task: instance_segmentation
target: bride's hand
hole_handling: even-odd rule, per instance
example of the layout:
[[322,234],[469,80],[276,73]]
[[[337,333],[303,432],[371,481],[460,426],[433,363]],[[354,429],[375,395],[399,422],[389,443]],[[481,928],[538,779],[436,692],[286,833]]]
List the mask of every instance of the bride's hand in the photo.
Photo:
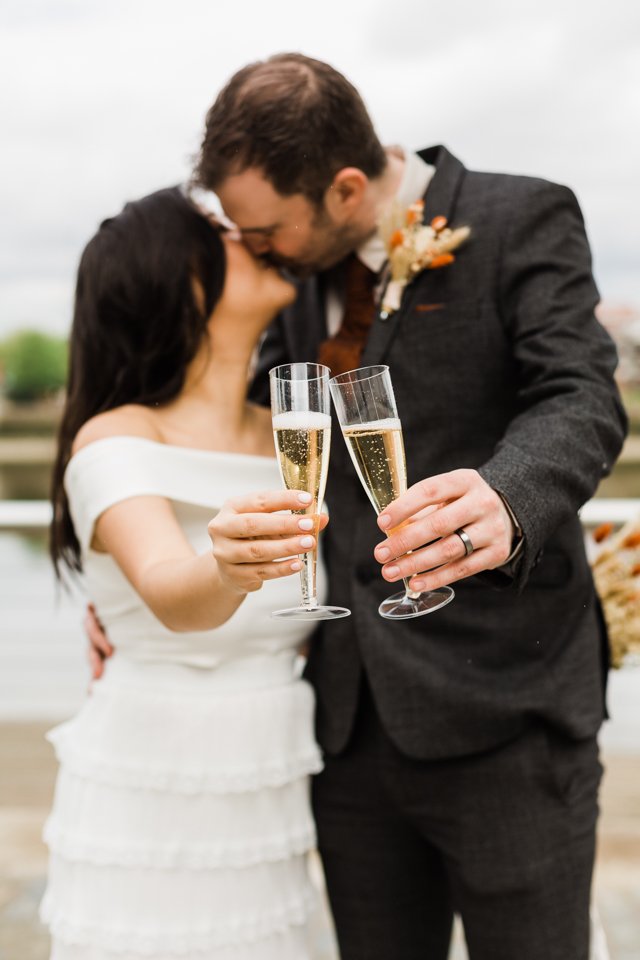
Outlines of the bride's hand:
[[222,581],[228,586],[240,593],[252,592],[260,588],[264,581],[291,575],[301,569],[299,555],[315,548],[317,542],[314,534],[317,528],[322,531],[329,519],[324,513],[319,516],[285,513],[281,511],[299,511],[308,508],[312,496],[300,491],[268,491],[228,500],[207,527]]

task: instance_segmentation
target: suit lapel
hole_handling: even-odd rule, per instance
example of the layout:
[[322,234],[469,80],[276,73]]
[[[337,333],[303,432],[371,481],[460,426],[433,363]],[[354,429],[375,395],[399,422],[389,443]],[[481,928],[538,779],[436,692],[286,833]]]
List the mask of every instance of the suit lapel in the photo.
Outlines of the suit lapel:
[[[427,225],[435,216],[442,215],[448,219],[452,217],[458,192],[465,172],[463,165],[441,145],[418,152],[421,158],[436,167],[436,171],[426,191],[423,221]],[[415,281],[405,289],[400,308],[387,318],[382,314],[378,313],[374,320],[361,360],[361,366],[367,366],[381,362],[397,331],[403,316],[411,310],[416,297],[417,290]],[[429,280],[421,273],[421,295],[425,294],[425,284]]]

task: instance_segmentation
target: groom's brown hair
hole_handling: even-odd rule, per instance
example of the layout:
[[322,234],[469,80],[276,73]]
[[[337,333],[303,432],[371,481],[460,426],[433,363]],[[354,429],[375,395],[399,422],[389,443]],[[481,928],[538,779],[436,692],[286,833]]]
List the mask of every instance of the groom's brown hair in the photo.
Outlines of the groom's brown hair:
[[381,174],[386,166],[386,156],[359,93],[345,77],[326,63],[295,53],[285,53],[246,66],[235,74],[221,91],[207,114],[205,132],[194,176],[196,184],[214,191],[227,176],[252,168],[259,168],[278,193],[285,196],[302,192],[314,205],[320,205],[326,190],[339,170],[348,166],[358,167],[372,179]]

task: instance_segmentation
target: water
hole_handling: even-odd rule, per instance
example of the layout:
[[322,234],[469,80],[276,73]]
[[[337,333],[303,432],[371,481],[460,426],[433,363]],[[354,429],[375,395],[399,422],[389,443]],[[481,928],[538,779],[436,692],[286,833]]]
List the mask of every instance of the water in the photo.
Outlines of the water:
[[[89,676],[86,658],[86,641],[82,626],[85,601],[79,589],[71,596],[56,588],[43,537],[0,533],[0,721],[58,720],[72,715],[85,697]],[[601,742],[606,751],[640,755],[640,666],[629,666],[610,674],[609,709],[613,719],[604,726]]]
[[56,588],[43,537],[0,533],[0,721],[57,720],[71,715],[82,701],[87,688],[88,671],[82,622],[85,601],[79,592],[71,597]]

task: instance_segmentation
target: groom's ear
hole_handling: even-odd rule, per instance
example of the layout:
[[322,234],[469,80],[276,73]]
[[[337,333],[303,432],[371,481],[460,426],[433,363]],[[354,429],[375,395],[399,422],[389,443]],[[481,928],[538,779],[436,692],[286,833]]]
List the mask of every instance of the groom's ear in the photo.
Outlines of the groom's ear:
[[353,167],[347,167],[338,171],[330,185],[325,192],[324,202],[327,211],[335,223],[342,223],[346,222],[358,213],[364,198],[369,181],[367,175],[357,168]]

